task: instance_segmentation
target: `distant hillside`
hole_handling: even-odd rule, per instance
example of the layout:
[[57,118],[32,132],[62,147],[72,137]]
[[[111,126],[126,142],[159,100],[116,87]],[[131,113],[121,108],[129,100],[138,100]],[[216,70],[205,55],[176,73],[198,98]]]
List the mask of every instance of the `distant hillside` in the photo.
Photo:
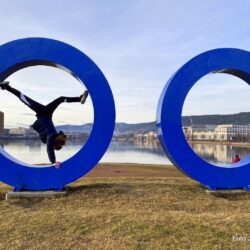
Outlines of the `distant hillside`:
[[[116,123],[115,132],[117,134],[123,134],[139,132],[145,132],[155,130],[155,122],[150,122],[148,123],[129,124],[125,123]],[[83,125],[64,125],[58,126],[56,127],[58,131],[62,130],[62,131],[70,133],[90,133],[90,132],[92,128],[92,124],[90,123]]]
[[65,132],[72,133],[87,133],[89,134],[92,128],[92,123],[87,123],[89,124],[81,125],[64,125],[58,126],[56,127],[59,132],[60,130]]
[[115,131],[116,134],[125,134],[129,133],[142,132],[142,133],[150,131],[155,130],[155,122],[151,122],[147,123],[140,123],[136,124],[118,123],[116,124]]
[[[182,118],[183,126],[190,126],[192,120],[193,125],[208,125],[231,124],[238,124],[245,125],[250,124],[250,112],[241,112],[243,113],[224,115],[210,115],[188,116],[183,116]],[[147,123],[128,124],[126,123],[117,123],[115,129],[115,134],[123,134],[141,132],[155,131],[156,129],[155,122],[149,122]],[[90,133],[93,124],[89,123],[84,125],[67,125],[57,126],[57,130],[60,130],[71,133]]]
[[242,112],[242,113],[223,115],[210,115],[190,116],[183,116],[182,119],[183,126],[190,126],[191,122],[191,119],[193,124],[213,125],[226,124],[234,124],[245,125],[250,124],[250,112]]

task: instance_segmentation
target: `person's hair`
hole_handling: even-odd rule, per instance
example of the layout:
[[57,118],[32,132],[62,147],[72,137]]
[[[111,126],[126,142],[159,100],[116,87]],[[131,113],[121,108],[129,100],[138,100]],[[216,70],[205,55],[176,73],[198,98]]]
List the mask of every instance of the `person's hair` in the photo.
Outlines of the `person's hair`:
[[54,141],[54,145],[57,146],[62,146],[66,144],[66,142],[67,136],[61,131],[60,130]]
[[239,155],[236,155],[236,157],[239,157]]

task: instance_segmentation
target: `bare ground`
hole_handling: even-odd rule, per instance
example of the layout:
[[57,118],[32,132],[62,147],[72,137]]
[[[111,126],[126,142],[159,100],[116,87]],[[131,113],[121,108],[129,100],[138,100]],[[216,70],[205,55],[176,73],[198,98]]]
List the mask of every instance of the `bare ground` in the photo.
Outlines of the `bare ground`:
[[110,163],[101,163],[103,164],[99,164],[87,174],[87,177],[184,177],[184,175],[177,169],[173,166],[171,165],[165,166],[167,165],[156,165],[142,164]]

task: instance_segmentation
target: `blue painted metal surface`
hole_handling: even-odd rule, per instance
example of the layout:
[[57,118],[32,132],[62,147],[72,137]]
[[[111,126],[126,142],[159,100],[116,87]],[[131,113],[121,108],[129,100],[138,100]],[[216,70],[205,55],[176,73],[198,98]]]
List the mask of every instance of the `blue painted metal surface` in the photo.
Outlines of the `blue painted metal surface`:
[[243,188],[248,189],[250,182],[250,154],[238,163],[227,167],[221,167],[213,165],[205,161],[195,154],[187,142],[183,133],[181,117],[183,104],[188,93],[194,84],[202,77],[210,73],[225,73],[233,75],[244,80],[250,85],[250,53],[244,50],[224,48],[226,49],[217,49],[205,52],[193,58],[180,68],[169,80],[163,90],[159,100],[157,111],[157,129],[159,138],[162,146],[165,152],[172,163],[187,175],[203,184],[210,189],[228,188]]
[[[57,189],[83,176],[97,164],[107,149],[112,138],[115,124],[115,108],[113,96],[107,80],[101,71],[93,61],[83,53],[77,49],[65,43],[51,39],[41,38],[27,38],[25,39],[16,40],[0,46],[0,81],[4,80],[13,73],[23,68],[36,65],[45,65],[60,68],[68,72],[86,86],[92,99],[94,112],[94,124],[90,135],[87,141],[80,151],[72,157],[61,164],[61,168],[56,170],[53,166],[41,167],[36,167],[16,160],[1,148],[0,161],[0,181],[15,187],[16,190],[28,189],[33,190]],[[78,114],[83,116],[85,114]]]

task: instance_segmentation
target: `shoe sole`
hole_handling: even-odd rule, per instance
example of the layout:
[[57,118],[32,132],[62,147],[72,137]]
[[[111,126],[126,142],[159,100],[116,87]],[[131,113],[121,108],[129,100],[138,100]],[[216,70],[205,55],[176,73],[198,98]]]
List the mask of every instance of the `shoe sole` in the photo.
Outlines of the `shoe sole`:
[[88,92],[85,93],[87,94],[84,94],[81,100],[81,104],[84,104],[88,96]]

